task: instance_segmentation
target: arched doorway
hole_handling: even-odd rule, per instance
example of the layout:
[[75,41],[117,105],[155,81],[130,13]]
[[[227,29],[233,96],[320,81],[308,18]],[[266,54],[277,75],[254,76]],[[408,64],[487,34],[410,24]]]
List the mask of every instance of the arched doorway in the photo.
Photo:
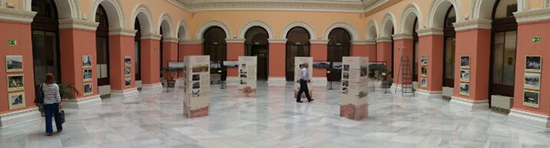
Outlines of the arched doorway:
[[34,76],[34,84],[36,88],[44,82],[44,77],[47,73],[51,73],[55,76],[57,81],[61,83],[61,71],[59,39],[59,28],[58,13],[56,5],[53,0],[32,0],[32,11],[37,12],[31,24],[32,34],[33,60]]
[[204,55],[210,55],[211,66],[216,65],[215,67],[211,67],[211,73],[216,73],[220,70],[222,71],[221,76],[221,80],[225,80],[227,75],[227,71],[223,68],[220,66],[224,63],[222,62],[227,60],[227,52],[226,35],[225,31],[221,28],[216,26],[217,27],[212,27],[207,30],[204,34],[204,36],[203,51]]
[[413,67],[413,81],[418,81],[418,60],[417,62],[418,57],[418,53],[419,37],[417,32],[418,26],[418,18],[415,18],[414,23],[412,27],[413,43],[413,62],[414,60]]
[[294,81],[294,71],[295,65],[294,60],[295,62],[295,57],[306,57],[310,56],[310,41],[309,43],[310,36],[309,32],[304,28],[300,27],[294,27],[289,31],[287,35],[286,52],[286,80],[289,81]]
[[109,62],[109,27],[107,14],[105,10],[102,5],[99,5],[98,9],[96,13],[95,21],[99,23],[98,27],[96,31],[96,57],[97,71],[98,87],[104,86],[106,85],[110,85]]
[[136,81],[140,81],[142,80],[141,77],[141,38],[142,34],[141,27],[140,23],[139,18],[136,18],[134,29],[137,31],[135,37],[134,36],[135,58],[135,79]]
[[260,80],[267,80],[268,78],[268,74],[269,66],[268,68],[269,48],[268,41],[269,35],[267,31],[263,28],[258,26],[256,26],[251,28],[246,32],[245,39],[246,39],[245,54],[247,56],[257,56],[258,63],[257,64],[257,79]]
[[161,25],[160,30],[160,34],[161,36],[159,44],[160,42],[159,62],[159,71],[161,72],[159,72],[161,79],[163,76],[162,70],[164,66],[163,65],[164,57],[163,53],[164,55],[164,47],[165,49],[164,41],[164,37],[163,28]]
[[345,29],[341,28],[334,28],[329,34],[328,48],[327,61],[331,63],[331,65],[329,69],[330,73],[328,73],[327,77],[328,81],[340,81],[341,79],[341,70],[333,69],[332,63],[336,62],[340,62],[341,63],[344,56],[350,56],[350,51],[351,37],[349,33]]
[[444,64],[443,73],[443,86],[446,87],[454,87],[454,79],[455,73],[454,75],[455,67],[455,56],[456,38],[456,34],[455,29],[453,25],[456,21],[456,14],[455,10],[453,6],[450,6],[447,11],[445,16],[444,23],[444,43],[443,66]]
[[492,46],[491,55],[491,70],[490,91],[491,95],[514,96],[515,73],[517,45],[517,23],[513,13],[517,11],[517,0],[497,0],[494,5],[492,20]]

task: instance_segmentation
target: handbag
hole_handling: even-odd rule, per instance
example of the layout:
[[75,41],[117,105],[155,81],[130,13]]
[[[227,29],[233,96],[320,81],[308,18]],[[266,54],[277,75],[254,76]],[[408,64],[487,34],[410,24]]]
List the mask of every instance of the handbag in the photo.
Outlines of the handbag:
[[60,122],[61,124],[65,123],[65,114],[64,110],[60,110],[59,113],[60,118]]
[[39,87],[36,93],[36,96],[34,102],[36,104],[43,104],[44,102],[44,95],[43,88],[43,84],[39,85]]

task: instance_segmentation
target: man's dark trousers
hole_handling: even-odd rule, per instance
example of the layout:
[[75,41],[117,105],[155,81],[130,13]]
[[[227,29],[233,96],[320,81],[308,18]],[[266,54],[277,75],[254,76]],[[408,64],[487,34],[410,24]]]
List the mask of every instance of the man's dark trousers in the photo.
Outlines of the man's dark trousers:
[[310,100],[311,102],[311,97],[309,93],[309,90],[307,85],[307,81],[303,80],[299,80],[300,85],[300,89],[298,93],[297,94],[297,102],[301,102],[301,97],[302,93],[304,93],[305,91],[306,96],[309,102]]

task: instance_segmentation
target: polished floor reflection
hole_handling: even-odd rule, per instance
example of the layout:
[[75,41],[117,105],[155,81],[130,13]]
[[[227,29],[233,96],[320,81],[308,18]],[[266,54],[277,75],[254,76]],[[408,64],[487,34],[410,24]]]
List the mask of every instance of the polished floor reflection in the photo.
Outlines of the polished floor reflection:
[[479,111],[468,111],[450,108],[447,101],[440,99],[430,99],[422,97],[401,97],[401,95],[383,94],[379,88],[373,89],[369,95],[369,118],[359,121],[353,121],[339,117],[339,89],[327,90],[323,87],[313,87],[315,102],[298,104],[293,97],[292,84],[288,83],[286,87],[278,86],[268,86],[264,83],[259,83],[258,98],[238,98],[236,86],[230,86],[226,89],[219,89],[218,85],[213,85],[209,117],[188,119],[183,116],[183,105],[182,91],[142,93],[136,98],[112,98],[104,100],[102,104],[79,110],[68,110],[63,133],[50,137],[44,135],[43,120],[8,128],[0,129],[0,148],[46,147],[96,147],[100,148],[113,147],[166,147],[189,148],[364,148],[417,147],[422,148],[443,147],[500,148],[531,147],[535,148],[550,147],[550,130],[538,129],[507,121],[507,116],[494,113],[487,110]]

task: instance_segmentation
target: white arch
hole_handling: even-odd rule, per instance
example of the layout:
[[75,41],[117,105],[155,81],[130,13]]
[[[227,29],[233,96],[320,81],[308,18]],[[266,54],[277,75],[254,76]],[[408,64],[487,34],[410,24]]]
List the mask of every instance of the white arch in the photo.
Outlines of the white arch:
[[460,4],[455,0],[434,0],[431,5],[429,13],[428,24],[428,28],[443,28],[445,16],[447,11],[450,6],[453,6],[456,13],[456,22],[460,22],[460,18],[462,14],[461,11],[462,10]]
[[254,20],[241,27],[239,33],[238,38],[245,38],[247,32],[250,28],[258,26],[259,27],[261,27],[267,31],[269,39],[275,39],[274,34],[270,26],[266,23],[262,21],[256,20]]
[[96,14],[98,7],[99,9],[99,5],[103,6],[107,14],[108,19],[110,28],[125,28],[125,24],[124,13],[120,4],[121,4],[119,0],[94,0],[91,11],[91,21],[95,21]]
[[135,24],[136,18],[138,18],[140,22],[142,34],[150,34],[155,32],[155,29],[153,28],[154,24],[153,25],[153,20],[150,14],[151,14],[149,8],[144,4],[140,4],[134,9],[132,17],[133,18],[131,23],[132,27],[132,29],[135,28]]
[[390,12],[389,12],[384,16],[383,21],[382,28],[379,28],[383,30],[380,30],[380,37],[385,37],[389,38],[393,35],[392,33],[392,29],[394,29],[394,35],[396,31],[397,33],[396,25],[397,27],[394,15]]
[[297,27],[302,27],[308,31],[310,35],[310,40],[314,40],[317,36],[314,28],[312,26],[307,23],[300,21],[297,21],[287,24],[285,28],[280,37],[282,39],[286,39],[286,37],[288,33],[292,28]]
[[374,40],[379,36],[378,33],[379,28],[377,24],[378,24],[375,20],[371,20],[369,23],[368,27],[367,25],[366,39],[369,40]]
[[328,40],[330,32],[334,29],[338,28],[342,28],[346,30],[351,36],[351,39],[354,40],[360,40],[356,30],[353,26],[348,23],[344,22],[337,22],[333,24],[326,29],[324,30],[326,30],[323,38],[324,40]]
[[163,13],[159,19],[158,24],[159,24],[158,29],[159,27],[159,32],[158,30],[157,34],[160,34],[160,28],[162,27],[163,36],[166,37],[174,37],[174,33],[172,27],[172,21],[171,16],[167,13]]
[[[470,17],[473,19],[484,19],[491,20],[494,6],[497,0],[476,0],[476,1],[472,3],[471,12],[472,16]],[[518,12],[524,11],[528,9],[528,0],[517,0],[518,8]],[[545,0],[546,2],[550,0]]]
[[180,39],[178,40],[185,40],[189,39],[188,33],[188,29],[187,24],[185,21],[186,20],[182,20],[178,22],[178,32],[176,33],[178,38]]
[[[78,19],[82,19],[82,12],[81,10],[79,1],[75,0],[54,0],[55,3],[57,7],[58,13],[58,17],[60,20],[63,19],[71,18]],[[27,11],[32,11],[32,0],[21,0],[21,9]]]
[[204,32],[211,27],[212,27],[216,26],[222,28],[226,34],[226,38],[229,39],[232,37],[231,34],[229,27],[228,26],[221,22],[217,21],[213,20],[215,21],[209,21],[205,23],[202,24],[200,28],[196,31],[195,38],[197,40],[202,40],[203,38]]
[[415,18],[418,19],[417,24],[419,26],[423,26],[422,16],[419,7],[415,3],[411,3],[406,6],[402,16],[400,29],[402,34],[403,33],[412,34],[413,32],[412,25],[414,25],[414,20]]

